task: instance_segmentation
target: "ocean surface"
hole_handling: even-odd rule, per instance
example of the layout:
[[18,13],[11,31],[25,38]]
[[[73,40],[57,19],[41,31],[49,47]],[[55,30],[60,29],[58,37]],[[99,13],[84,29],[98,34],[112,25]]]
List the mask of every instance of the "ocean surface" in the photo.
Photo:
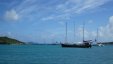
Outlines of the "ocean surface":
[[0,64],[113,64],[113,45],[107,45],[103,47],[94,46],[91,48],[63,48],[59,45],[0,45]]

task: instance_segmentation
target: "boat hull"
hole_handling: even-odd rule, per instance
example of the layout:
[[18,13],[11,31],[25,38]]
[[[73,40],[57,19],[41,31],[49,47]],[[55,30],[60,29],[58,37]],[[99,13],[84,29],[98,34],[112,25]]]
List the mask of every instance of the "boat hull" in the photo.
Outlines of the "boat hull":
[[80,48],[91,48],[91,45],[87,45],[81,44],[83,45],[71,44],[61,44],[62,47],[67,47]]

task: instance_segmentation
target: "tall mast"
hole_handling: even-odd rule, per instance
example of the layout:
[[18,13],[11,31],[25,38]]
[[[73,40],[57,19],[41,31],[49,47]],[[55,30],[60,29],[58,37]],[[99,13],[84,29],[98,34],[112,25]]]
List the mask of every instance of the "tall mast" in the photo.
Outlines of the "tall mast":
[[65,39],[65,43],[67,43],[67,20],[66,22],[66,34]]
[[98,27],[97,30],[97,35],[96,42],[98,42]]
[[74,42],[75,40],[75,34],[76,36],[75,31],[75,20],[74,23]]
[[85,22],[83,22],[83,42],[84,40],[84,36],[85,38],[84,33]]

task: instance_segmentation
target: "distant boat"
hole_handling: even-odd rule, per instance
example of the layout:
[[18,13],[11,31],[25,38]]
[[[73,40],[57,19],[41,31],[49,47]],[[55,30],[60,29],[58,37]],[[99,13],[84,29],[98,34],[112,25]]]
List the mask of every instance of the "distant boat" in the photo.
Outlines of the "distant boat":
[[100,43],[101,44],[98,44],[99,47],[103,47],[104,45]]
[[[84,38],[84,23],[83,26],[83,40],[82,44],[73,44],[67,43],[67,21],[66,23],[66,35],[65,40],[66,42],[61,44],[62,47],[67,47],[80,48],[91,48],[92,46],[91,47],[91,42],[89,41],[85,41]],[[75,24],[74,23],[74,25],[75,25]]]
[[97,36],[95,40],[97,46],[101,47],[105,46],[100,42],[98,42],[98,36],[99,38],[98,32],[99,30],[97,28]]

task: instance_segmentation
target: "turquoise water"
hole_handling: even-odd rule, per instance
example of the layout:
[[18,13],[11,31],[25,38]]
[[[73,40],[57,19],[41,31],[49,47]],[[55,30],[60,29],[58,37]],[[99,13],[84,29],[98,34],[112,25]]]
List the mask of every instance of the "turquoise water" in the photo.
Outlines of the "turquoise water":
[[0,64],[113,64],[113,47],[112,45],[108,45],[103,47],[95,47],[97,46],[90,48],[63,48],[59,45],[0,45]]

